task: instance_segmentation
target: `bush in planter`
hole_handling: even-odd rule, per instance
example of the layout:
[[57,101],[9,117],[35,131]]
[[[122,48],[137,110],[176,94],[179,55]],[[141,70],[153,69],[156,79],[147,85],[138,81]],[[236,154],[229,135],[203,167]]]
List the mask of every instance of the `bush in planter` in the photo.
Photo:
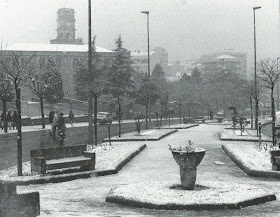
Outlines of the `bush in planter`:
[[197,171],[197,166],[199,165],[203,158],[205,154],[206,150],[204,149],[198,148],[194,148],[192,147],[193,143],[189,140],[187,146],[183,148],[181,146],[178,148],[172,148],[169,144],[169,149],[170,149],[174,158],[178,165],[179,165],[180,169],[181,187],[186,190],[193,190],[195,186]]

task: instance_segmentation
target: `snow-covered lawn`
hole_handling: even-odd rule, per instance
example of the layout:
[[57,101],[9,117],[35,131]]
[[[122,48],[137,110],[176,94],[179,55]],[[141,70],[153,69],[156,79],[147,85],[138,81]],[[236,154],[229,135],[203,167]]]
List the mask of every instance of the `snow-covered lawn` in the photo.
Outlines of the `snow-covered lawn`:
[[202,205],[211,204],[216,205],[237,203],[242,201],[251,200],[255,198],[264,196],[269,194],[267,192],[254,186],[231,182],[203,181],[198,182],[196,185],[195,190],[190,191],[188,190],[174,189],[173,186],[179,185],[179,183],[170,182],[164,182],[155,181],[151,182],[146,182],[134,184],[125,185],[116,187],[111,190],[107,197],[110,202],[110,198],[116,198],[129,201],[159,205],[169,205],[173,204],[178,205]]
[[[262,170],[271,171],[272,165],[270,161],[270,154],[269,150],[265,150],[262,145],[262,149],[258,148],[258,143],[252,143],[250,144],[246,143],[246,145],[242,144],[227,144],[223,146],[239,159],[243,164],[244,165],[252,169],[257,170]],[[268,144],[269,148],[270,144]]]
[[[259,138],[256,133],[256,130],[246,129],[245,128],[245,132],[241,133],[243,134],[241,135],[240,129],[233,129],[229,128],[231,129],[224,129],[220,134],[220,139],[223,140],[234,140],[239,141],[237,140],[244,141],[258,141],[259,139]],[[271,138],[265,135],[262,135],[262,141],[271,141]]]
[[[121,162],[128,157],[137,150],[143,145],[143,143],[135,142],[127,142],[123,143],[112,143],[112,146],[108,145],[108,143],[104,143],[97,148],[96,151],[96,170],[106,170],[115,169],[116,166]],[[0,171],[0,180],[20,180],[25,181],[40,178],[40,175],[31,175],[31,166],[30,161],[28,162],[23,163],[23,176],[18,178],[17,173],[17,166],[14,166],[7,169],[3,170]]]

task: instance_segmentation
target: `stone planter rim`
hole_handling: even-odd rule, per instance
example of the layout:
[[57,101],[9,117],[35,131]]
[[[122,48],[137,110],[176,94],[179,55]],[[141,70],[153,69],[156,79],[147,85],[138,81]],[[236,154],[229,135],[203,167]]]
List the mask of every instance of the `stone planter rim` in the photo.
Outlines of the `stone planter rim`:
[[206,152],[206,149],[200,148],[196,148],[192,151],[188,151],[180,150],[171,150],[172,152],[177,153],[188,154],[195,153]]

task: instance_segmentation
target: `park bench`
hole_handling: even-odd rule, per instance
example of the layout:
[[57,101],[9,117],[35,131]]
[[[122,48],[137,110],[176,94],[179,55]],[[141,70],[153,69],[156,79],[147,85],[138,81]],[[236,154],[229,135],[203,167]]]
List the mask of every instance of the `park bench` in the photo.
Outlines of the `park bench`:
[[280,149],[274,149],[276,150],[271,150],[270,152],[271,156],[272,170],[276,171],[280,171]]
[[10,182],[0,181],[0,216],[19,217],[19,216],[24,217],[32,217],[39,216],[40,214],[40,207],[39,194],[38,192],[34,192],[21,194],[17,194],[16,187],[16,183],[14,182]]
[[200,122],[205,123],[205,118],[202,116],[196,116],[198,117],[194,118],[194,121],[198,123]]
[[31,150],[30,155],[31,153],[31,170],[32,174],[37,173],[45,175],[47,171],[51,173],[57,170],[68,169],[74,167],[80,171],[87,171],[95,169],[95,153],[87,151],[87,145],[79,145],[77,146],[73,146],[55,147],[44,149]]

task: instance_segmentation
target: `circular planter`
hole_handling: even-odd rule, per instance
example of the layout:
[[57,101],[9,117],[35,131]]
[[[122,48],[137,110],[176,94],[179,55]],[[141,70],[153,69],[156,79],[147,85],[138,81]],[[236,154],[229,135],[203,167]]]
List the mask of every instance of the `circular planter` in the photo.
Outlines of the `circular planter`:
[[197,173],[197,166],[199,165],[205,155],[206,149],[197,148],[192,151],[185,151],[171,150],[174,158],[177,163],[180,167],[180,169],[181,187],[186,190],[193,190],[195,186],[196,179]]

